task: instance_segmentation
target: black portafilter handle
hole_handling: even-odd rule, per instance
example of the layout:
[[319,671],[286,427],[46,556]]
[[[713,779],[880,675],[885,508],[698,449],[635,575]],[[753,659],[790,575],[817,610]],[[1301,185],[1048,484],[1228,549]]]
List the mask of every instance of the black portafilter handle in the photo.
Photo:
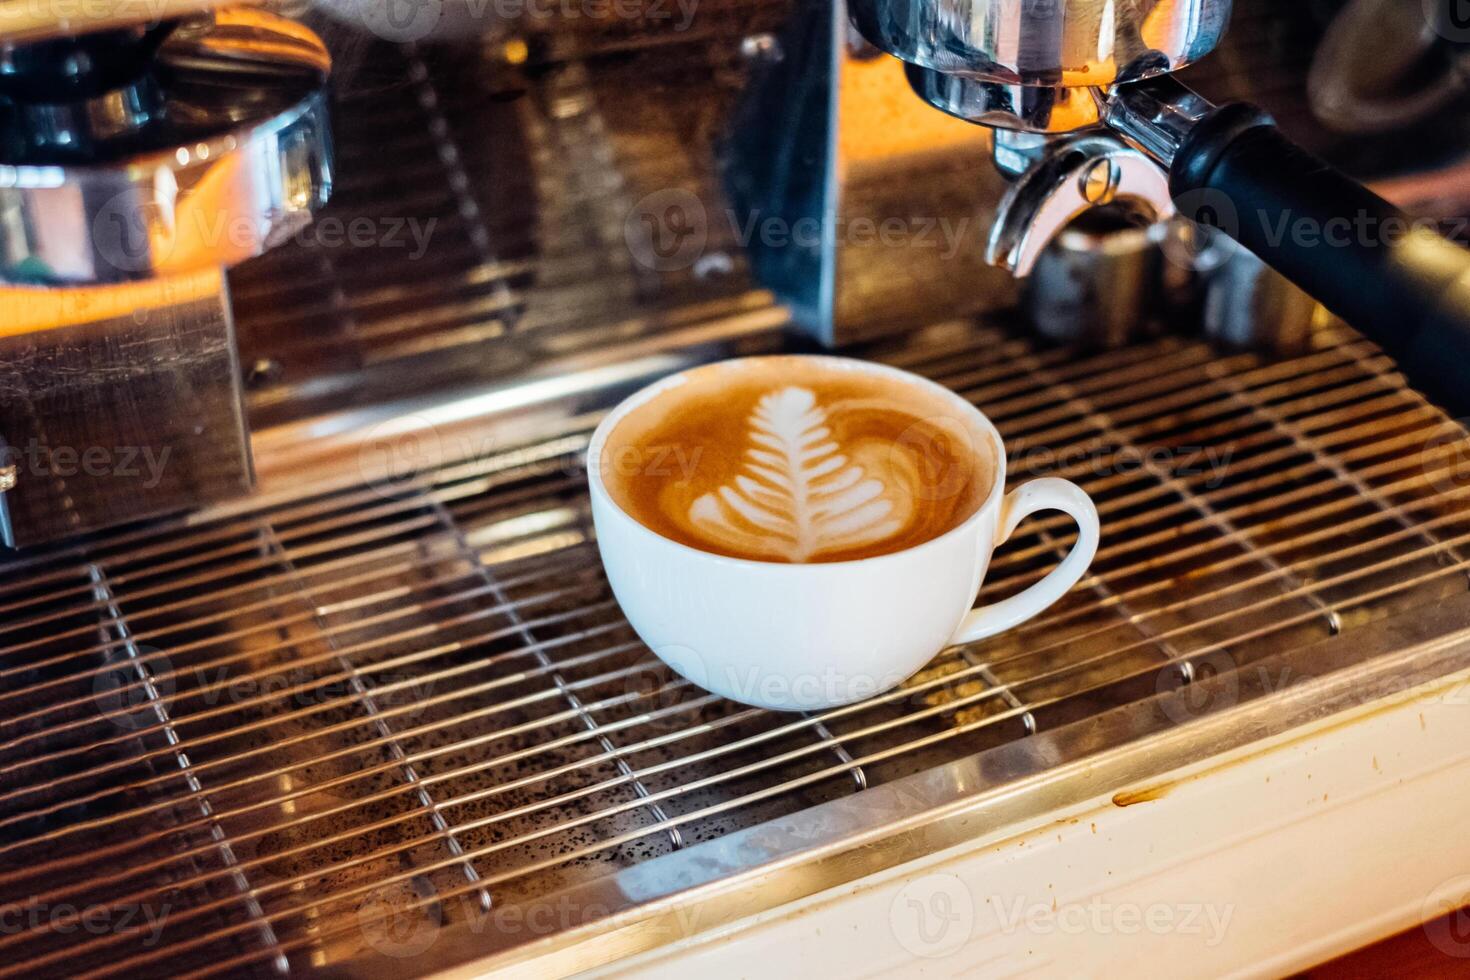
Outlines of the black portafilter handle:
[[1232,236],[1394,357],[1409,383],[1456,416],[1470,415],[1470,253],[1286,138],[1263,110],[1245,103],[1219,106],[1197,123],[1182,143],[1170,170],[1170,190],[1182,214]]

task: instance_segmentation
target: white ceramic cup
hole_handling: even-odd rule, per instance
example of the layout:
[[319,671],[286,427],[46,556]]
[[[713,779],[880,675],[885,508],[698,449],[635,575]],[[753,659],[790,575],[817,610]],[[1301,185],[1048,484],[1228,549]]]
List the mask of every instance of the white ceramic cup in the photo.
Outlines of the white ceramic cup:
[[[623,510],[610,496],[602,477],[602,452],[613,429],[630,412],[684,382],[682,373],[670,376],[632,395],[609,414],[595,431],[589,447],[588,468],[592,508],[601,555],[611,587],[631,626],[656,655],[698,686],[737,701],[773,709],[815,710],[857,701],[896,687],[947,646],[978,641],[1020,624],[1048,608],[1076,584],[1094,558],[1099,540],[1099,518],[1092,500],[1074,483],[1054,478],[1036,479],[1005,495],[1005,450],[995,427],[969,402],[933,382],[891,367],[840,358],[820,358],[839,368],[868,372],[939,395],[974,437],[986,440],[996,462],[995,482],[979,510],[951,531],[905,550],[852,561],[794,564],[738,559],[701,551],[655,533]],[[1070,553],[1045,577],[1013,597],[971,610],[993,553],[1028,515],[1045,510],[1063,511],[1075,520],[1080,531]]]

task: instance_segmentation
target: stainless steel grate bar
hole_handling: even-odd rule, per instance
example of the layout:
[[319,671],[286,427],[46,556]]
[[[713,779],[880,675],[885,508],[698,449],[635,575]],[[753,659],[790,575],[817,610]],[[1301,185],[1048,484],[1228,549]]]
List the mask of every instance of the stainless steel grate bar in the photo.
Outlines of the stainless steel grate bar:
[[[1395,404],[1404,396],[1367,368],[1380,362],[1362,344],[1263,366],[1245,355],[1228,361],[1229,374],[1247,394],[1244,403],[1200,384],[1201,366],[1209,363],[1200,347],[1162,344],[1163,354],[1132,350],[1064,365],[1050,352],[1025,360],[1027,344],[1009,340],[993,357],[990,345],[978,343],[970,354],[937,353],[927,364],[934,371],[965,379],[1021,445],[1084,445],[1101,431],[1114,446],[1190,440],[1252,448],[1233,472],[1234,485],[1215,489],[1170,473],[1188,493],[1174,486],[1139,490],[1104,476],[1095,485],[1118,488],[1103,503],[1109,530],[1118,529],[1090,596],[1037,621],[1022,635],[1036,636],[1053,625],[1106,608],[1122,613],[1120,621],[1052,642],[1022,642],[1014,653],[991,662],[962,651],[964,667],[842,711],[780,720],[745,710],[722,718],[705,719],[691,703],[665,705],[663,695],[685,687],[680,681],[657,692],[629,691],[619,669],[573,681],[560,672],[599,664],[637,647],[603,643],[574,657],[547,656],[563,639],[543,640],[531,612],[547,592],[546,576],[570,567],[595,568],[595,555],[584,531],[568,523],[586,519],[557,495],[580,492],[575,473],[552,478],[527,465],[527,455],[510,452],[421,475],[388,501],[345,488],[286,497],[191,524],[170,540],[128,531],[128,542],[101,540],[94,549],[120,565],[133,593],[154,592],[178,624],[162,619],[148,627],[157,637],[199,638],[183,634],[196,627],[200,636],[223,620],[167,591],[177,580],[211,579],[219,585],[203,594],[225,594],[273,618],[287,612],[214,571],[224,565],[249,564],[258,589],[292,584],[311,604],[317,630],[338,625],[334,612],[370,624],[362,635],[369,651],[385,631],[407,639],[395,662],[409,660],[452,688],[427,700],[441,704],[471,695],[494,702],[402,730],[388,722],[404,715],[373,697],[381,687],[363,678],[343,696],[359,705],[368,696],[367,719],[323,726],[334,732],[359,724],[372,732],[369,742],[324,755],[346,761],[365,749],[387,748],[383,768],[414,766],[419,780],[383,790],[364,781],[372,767],[339,775],[325,782],[346,796],[330,808],[377,831],[399,829],[355,857],[255,888],[254,894],[289,951],[319,942],[343,924],[318,914],[353,895],[352,871],[452,834],[462,848],[445,852],[442,867],[451,871],[511,848],[561,838],[568,827],[590,826],[616,813],[647,812],[653,823],[533,862],[499,860],[475,882],[461,875],[466,896],[638,838],[680,832],[693,822],[794,791],[811,783],[797,763],[830,755],[831,764],[817,766],[809,778],[815,781],[850,776],[860,787],[873,779],[873,761],[900,758],[1003,721],[1035,724],[1034,712],[1138,672],[1129,655],[1143,649],[1180,651],[1182,638],[1207,637],[1179,659],[1185,666],[1208,651],[1249,649],[1314,618],[1321,620],[1308,595],[1341,595],[1340,609],[1367,607],[1391,596],[1416,594],[1464,564],[1422,572],[1407,564],[1461,547],[1470,538],[1470,510],[1460,487],[1446,489],[1435,475],[1454,462],[1454,447],[1440,446],[1406,462],[1401,455],[1426,437],[1436,415],[1422,405]],[[530,656],[529,668],[516,674],[530,685],[518,697],[503,699],[460,664],[431,662],[455,644],[481,639],[477,614],[452,631],[404,632],[415,620],[391,617],[393,609],[420,608],[419,617],[438,627],[451,611],[431,605],[436,595],[418,585],[398,587],[354,559],[361,551],[396,547],[394,534],[444,550],[424,558],[422,575],[463,597],[473,612],[502,604],[492,589],[464,589],[466,574],[454,562],[475,561],[500,586],[500,600],[525,586],[537,593],[515,607],[510,628],[495,632],[514,646],[490,656]],[[180,855],[159,852],[167,837],[144,822],[153,814],[139,806],[100,817],[91,827],[140,828],[136,841],[109,841],[100,850],[125,861],[102,874],[99,884],[81,877],[86,865],[80,849],[88,823],[62,827],[0,850],[23,859],[0,874],[0,886],[39,872],[45,895],[70,897],[118,883],[107,899],[154,894],[146,874],[181,867],[187,886],[229,879],[230,869],[191,873],[185,862],[209,853],[210,843],[190,844]],[[526,763],[506,785],[434,793],[430,799],[441,821],[420,827],[396,816],[359,809],[386,798],[418,799],[429,787],[452,787],[473,765],[459,760],[428,772],[419,764],[473,744],[489,745],[510,731],[528,734],[524,747],[473,764]],[[1154,532],[1138,514],[1145,511],[1179,519],[1170,526],[1214,529],[1210,540],[1189,543],[1175,554],[1194,575],[1246,568],[1245,578],[1227,577],[1223,586],[1172,599],[1155,609],[1134,600],[1158,596],[1169,586],[1147,572]],[[1377,514],[1352,509],[1352,499],[1319,494],[1341,481],[1314,458],[1300,464],[1301,447],[1261,415],[1254,402],[1288,414],[1320,453],[1379,492]],[[548,626],[578,631],[567,643],[621,626],[611,606],[590,605],[575,589],[553,602]],[[240,519],[261,521],[279,529],[277,559],[289,553],[301,578],[258,585],[273,573],[241,548]],[[993,566],[999,589],[1027,580],[1026,557],[1056,550],[1064,522],[1039,522],[1038,543],[1008,551]],[[245,774],[221,783],[232,792],[231,813],[268,812],[293,798]],[[242,731],[270,731],[270,721],[251,719],[244,724],[211,724],[227,715],[191,716],[188,728],[171,728],[186,747],[215,743]],[[494,555],[547,554],[544,565],[484,564],[462,522],[481,528],[472,540],[496,540]],[[28,620],[52,611],[33,604],[31,580],[0,587],[6,601]],[[749,763],[737,755],[801,731],[813,739],[788,751],[785,746]],[[481,816],[466,804],[538,786],[535,794]],[[1301,503],[1262,524],[1261,491]],[[44,869],[24,866],[23,856],[33,843],[48,841],[56,857]],[[1051,367],[1087,404],[1078,406],[1036,372],[1035,363]],[[360,826],[293,844],[285,853],[307,856],[325,840],[345,840]],[[689,795],[741,780],[735,794],[712,804]],[[201,933],[173,950],[199,948],[247,932]],[[569,707],[523,721],[512,715],[519,704]],[[980,681],[958,698],[918,700],[947,686]],[[245,840],[289,826],[275,816],[251,825]],[[80,595],[62,572],[39,588],[67,595]],[[321,929],[308,936],[285,924],[308,912]],[[554,748],[587,743],[599,750],[587,757],[555,755]],[[22,710],[60,688],[24,687]],[[607,790],[622,787],[628,798],[579,810]],[[571,781],[572,775],[608,764],[612,773],[593,782]],[[403,739],[438,732],[443,738],[416,753]],[[393,568],[419,568],[411,551],[390,552]],[[250,750],[205,763],[251,766]],[[1187,622],[1193,603],[1208,601],[1214,614]],[[219,657],[207,642],[188,651],[206,663]],[[261,962],[264,951],[221,958],[221,963]],[[334,634],[331,655],[348,647],[353,631]],[[162,955],[111,962],[106,969],[157,961]],[[238,859],[233,869],[249,872],[268,858]],[[996,707],[967,722],[965,709],[987,703]],[[525,534],[547,546],[500,545]],[[472,847],[467,832],[500,827]],[[23,760],[6,763],[6,774],[33,771]],[[297,746],[316,736],[286,733],[282,740]],[[55,570],[44,562],[30,565],[37,580]],[[576,699],[567,700],[551,675],[558,675]],[[563,735],[554,726],[566,720],[581,726]],[[254,647],[265,634],[247,634],[238,641]],[[25,639],[0,627],[0,640]],[[269,667],[250,666],[250,676],[264,676]],[[1073,649],[1061,660],[1051,656],[1066,645]],[[224,905],[189,913],[199,919]],[[283,526],[276,515],[284,510],[294,514]],[[615,707],[617,721],[597,722]],[[428,873],[421,862],[403,874]],[[208,830],[203,816],[186,824]],[[225,810],[212,808],[210,818],[225,819]],[[1256,528],[1269,526],[1269,536],[1255,538]],[[651,719],[664,719],[657,730],[644,727]],[[55,647],[33,647],[51,659]],[[543,730],[554,737],[544,742],[533,737]],[[556,814],[550,824],[529,819]],[[283,717],[303,717],[294,706]]]
[[245,872],[240,868],[232,844],[219,820],[215,818],[210,801],[190,764],[189,758],[165,708],[149,671],[139,663],[139,651],[129,634],[129,630],[104,571],[94,563],[90,570],[96,594],[112,617],[108,629],[115,631],[124,642],[123,648],[131,671],[146,684],[145,694],[149,711],[161,725],[175,763],[194,799],[201,818],[208,822],[208,832],[230,878],[262,940],[273,951],[272,966],[280,975],[289,972],[289,963],[275,930],[255,896]]
[[[1267,418],[1281,430],[1290,434],[1293,440],[1306,449],[1321,466],[1386,512],[1391,506],[1372,486],[1345,468],[1322,448],[1317,440],[1303,432],[1291,419],[1274,410],[1269,404],[1254,404],[1250,406]],[[1401,386],[1388,379],[1379,364],[1362,358],[1354,348],[1348,348],[1357,363],[1383,381],[1384,385],[1398,393],[1401,403],[1408,401]],[[1215,377],[1211,378],[1238,398],[1243,397],[1234,381],[1227,376]],[[1410,526],[1402,515],[1396,515],[1394,519],[1406,528]],[[1451,551],[1446,556],[1458,559],[1462,557],[1457,551]],[[1432,542],[1438,540],[1426,533],[1425,540]]]
[[[844,736],[849,739],[860,738],[899,725],[907,724],[916,719],[952,712],[968,705],[997,696],[997,692],[988,689],[954,702],[939,705],[917,712],[909,718],[899,719],[868,726],[864,729]],[[795,756],[804,755],[821,750],[823,746],[819,744],[806,746],[778,756],[762,760],[740,769],[709,777],[696,783],[653,794],[652,799],[657,800],[688,791],[713,781],[726,780],[750,770],[778,764]],[[1384,594],[1410,587],[1418,582],[1440,577],[1447,573],[1461,570],[1464,566],[1458,565],[1452,568],[1429,573],[1410,583],[1399,583],[1363,597],[1364,601],[1376,594]],[[1315,613],[1304,613],[1288,618],[1285,622],[1261,628],[1235,642],[1242,642],[1268,632],[1301,622],[1312,617]],[[606,816],[609,812],[618,811],[645,805],[642,799],[635,799],[578,819],[582,822],[589,822]],[[528,838],[524,837],[509,841],[502,841],[490,846],[469,852],[471,856],[477,856],[510,847]],[[1115,656],[1118,650],[1101,654],[1089,661],[1070,665],[1051,673],[1062,674],[1076,671],[1099,659]],[[471,821],[455,826],[458,831],[478,825],[508,819],[507,814],[497,814],[478,821]],[[825,713],[821,717],[825,720],[862,710],[865,705],[859,704]],[[685,764],[687,759],[640,769],[638,774],[643,775]],[[950,681],[971,671],[964,671],[938,679],[939,683]],[[993,717],[987,721],[998,721],[1011,716],[1011,712]],[[823,771],[827,773],[849,771],[843,766]],[[691,818],[689,814],[676,819],[675,827]],[[543,836],[548,833],[554,833],[554,828],[537,832],[536,836]],[[968,732],[979,725],[967,725],[958,730]],[[556,801],[546,801],[537,805],[541,807],[553,805]],[[864,764],[873,760],[859,757],[858,764]],[[1027,680],[1045,679],[1049,674],[1043,674]],[[912,690],[901,690],[896,695],[911,694]],[[634,839],[652,831],[643,831],[629,839]],[[405,847],[411,846],[411,842],[392,850],[401,850]],[[713,809],[722,810],[726,804],[721,804]],[[879,699],[892,700],[893,694]],[[191,910],[190,915],[198,914],[201,910]],[[1055,703],[1056,699],[1052,699],[1041,704]],[[1469,533],[1460,540],[1470,540]],[[887,757],[888,753],[880,753],[880,757]],[[367,858],[348,863],[359,863]],[[740,805],[741,801],[734,801],[734,805]],[[1273,599],[1269,602],[1278,602],[1280,599]],[[792,724],[801,725],[805,722],[797,722]],[[749,803],[750,796],[743,799]],[[343,897],[334,894],[334,899]],[[602,846],[613,846],[609,843]],[[1349,577],[1357,573],[1349,573]],[[946,734],[941,737],[950,737]]]
[[[38,811],[34,811],[0,820],[0,827],[5,827],[24,819],[51,814],[60,810],[61,804]],[[93,802],[102,798],[102,793],[71,799],[71,803],[84,802]],[[511,635],[519,631],[514,627],[496,631],[491,637],[498,638]],[[513,651],[513,656],[534,655],[539,652],[542,644],[538,644],[536,649]],[[72,825],[76,829],[99,826],[96,820],[82,824]],[[545,699],[554,696],[555,691],[544,691],[534,696],[538,699]],[[145,780],[135,785],[141,787],[151,785],[151,781]],[[5,853],[12,845],[0,846],[0,853]],[[9,798],[23,794],[17,791],[5,796]],[[210,764],[201,763],[196,767],[201,769]],[[45,785],[33,789],[50,788],[50,783]],[[312,686],[320,685],[320,680],[312,681]],[[421,653],[412,656],[421,658]],[[435,653],[443,650],[436,648]],[[235,784],[231,784],[231,788],[235,788]],[[533,625],[538,621],[532,621]]]
[[[1184,481],[1180,480],[1171,473],[1154,471],[1150,474],[1169,489],[1177,494],[1226,537],[1244,539],[1249,543],[1249,535],[1213,507]],[[1126,444],[1106,410],[1101,409],[1089,398],[1074,391],[1070,384],[1053,379],[1049,370],[1033,363],[1036,373],[1050,384],[1054,384],[1064,393],[1064,397],[1077,407],[1079,416],[1093,422],[1104,432],[1122,444]],[[1340,618],[1335,610],[1299,578],[1286,569],[1271,555],[1257,550],[1262,562],[1302,591],[1305,597],[1324,617],[1330,632],[1335,635],[1341,628]],[[1178,652],[1166,647],[1160,647],[1171,660],[1177,658]],[[1136,622],[1136,617],[1129,613],[1129,620]]]
[[[295,566],[268,523],[256,522],[270,552],[279,560],[288,573],[297,576],[293,583],[297,599],[311,607],[318,633],[329,647],[338,652],[337,662],[345,670],[355,700],[364,709],[381,741],[385,742],[392,756],[398,763],[404,779],[415,788],[415,795],[420,807],[427,813],[434,829],[443,839],[450,854],[463,857],[464,851],[459,840],[450,829],[438,805],[423,785],[413,764],[407,761],[407,754],[389,724],[389,719],[379,708],[371,687],[349,657],[341,655],[335,639],[325,632],[328,623],[321,609],[309,596],[301,582]],[[464,860],[459,867],[470,883],[477,883],[480,877],[471,862]],[[476,894],[482,910],[491,908],[491,895],[481,888]]]
[[[699,811],[683,814],[670,820],[672,826],[679,826],[776,795],[786,793],[848,771],[845,764],[839,763],[826,769],[806,774],[737,799],[718,803]],[[529,866],[483,878],[487,885],[493,886],[526,874],[570,860],[576,860],[669,828],[655,825],[604,840]],[[869,765],[915,749],[963,735],[1001,719],[1003,715],[980,719],[942,731],[901,746],[869,753],[854,760],[861,765]],[[470,857],[482,857],[518,843],[513,841],[493,844],[470,851]],[[116,966],[131,968],[156,959],[157,953],[136,955],[120,962]],[[1425,578],[1438,578],[1449,572],[1463,571],[1463,565],[1426,574]],[[239,957],[220,965],[224,968],[251,962],[250,957]],[[334,896],[335,901],[366,890],[369,886],[360,887]],[[954,710],[956,703],[928,709],[920,714]],[[433,900],[438,902],[454,896],[450,893],[436,896]],[[994,693],[987,690],[971,698],[991,697]],[[627,807],[643,805],[642,801],[635,800],[621,805]],[[1313,612],[1301,614],[1297,620],[1318,615]],[[1388,587],[1390,591],[1406,587],[1403,583]],[[297,945],[308,943],[310,939],[295,940]],[[800,751],[812,751],[817,747],[808,747]],[[663,791],[659,796],[676,791]],[[343,929],[358,927],[354,924]]]
[[840,738],[832,733],[821,719],[808,712],[801,712],[802,717],[812,721],[812,729],[819,738],[832,746],[832,750],[838,759],[849,766],[849,772],[858,790],[866,789],[868,785],[867,776],[862,767],[858,765]]
[[[604,752],[611,754],[620,773],[629,779],[638,798],[647,799],[652,795],[647,787],[633,775],[633,771],[620,751],[600,730],[600,725],[590,713],[569,683],[539,645],[528,624],[511,608],[507,615],[515,625],[528,648],[536,647],[536,660],[547,671],[552,682],[565,701],[572,706],[583,726],[590,732],[597,732],[597,739]],[[453,517],[441,504],[438,508],[440,518],[446,528],[457,535],[460,547],[467,559],[474,562],[482,577],[502,604],[507,602],[506,594],[489,568],[482,562]],[[682,835],[675,829],[669,833],[670,843],[677,849],[685,845]],[[657,804],[651,804],[650,811],[658,822],[666,822],[667,816]]]

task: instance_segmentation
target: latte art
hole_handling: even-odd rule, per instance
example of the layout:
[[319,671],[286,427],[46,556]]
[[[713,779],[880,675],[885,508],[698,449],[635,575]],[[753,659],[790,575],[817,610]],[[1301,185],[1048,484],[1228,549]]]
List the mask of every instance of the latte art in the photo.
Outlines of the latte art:
[[961,421],[954,405],[939,394],[831,359],[778,357],[743,360],[735,367],[715,365],[690,373],[685,382],[632,411],[613,430],[600,461],[606,486],[616,502],[650,530],[701,550],[754,560],[795,563],[849,560],[906,549],[951,530],[979,509],[993,482],[994,465],[983,436]]
[[[820,553],[871,546],[893,535],[912,521],[913,497],[891,489],[885,481],[868,477],[869,471],[883,472],[883,447],[870,444],[839,448],[812,391],[790,386],[763,397],[750,419],[746,471],[735,477],[734,484],[697,498],[689,508],[688,519],[706,538],[738,554],[765,554],[793,563],[805,562]],[[914,474],[906,480],[889,479],[893,483],[914,484]],[[869,459],[869,466],[851,462],[852,458]],[[904,455],[889,453],[904,464]]]

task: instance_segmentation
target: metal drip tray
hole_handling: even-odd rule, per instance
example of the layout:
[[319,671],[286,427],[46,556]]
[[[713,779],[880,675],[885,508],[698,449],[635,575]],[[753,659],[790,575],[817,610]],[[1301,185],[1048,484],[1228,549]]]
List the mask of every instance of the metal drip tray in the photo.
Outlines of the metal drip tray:
[[[1252,666],[1299,654],[1324,673],[1379,664],[1401,678],[1454,666],[1411,650],[1417,634],[1464,639],[1470,528],[1462,430],[1401,385],[1384,356],[1345,330],[1323,333],[1320,348],[1289,361],[1219,356],[1204,345],[1170,340],[1087,358],[1038,348],[995,327],[953,324],[859,353],[932,376],[982,405],[1006,435],[1016,480],[1052,471],[1079,480],[1100,504],[1105,539],[1092,575],[1044,617],[989,642],[948,650],[896,692],[819,715],[775,714],[726,702],[670,675],[635,638],[608,592],[596,555],[579,456],[594,420],[627,383],[545,401],[537,435],[508,441],[506,416],[463,414],[485,451],[386,481],[363,482],[360,454],[328,476],[233,506],[13,560],[0,571],[0,904],[11,915],[0,938],[0,976],[352,972],[405,975],[493,954],[510,957],[675,910],[713,886],[861,833],[870,843],[911,824],[933,786],[972,802],[1031,776],[1010,805],[1046,812],[1071,761],[1125,750],[1165,758],[1172,733],[1220,723],[1233,734],[1197,748],[1205,754],[1265,730],[1229,720],[1251,709]],[[998,555],[982,601],[1012,592],[1044,573],[1071,533],[1060,518],[1031,521]],[[1159,715],[1171,693],[1232,678],[1234,702]],[[743,895],[744,912],[833,882],[814,879]],[[92,909],[91,929],[56,913]],[[1332,709],[1306,694],[1297,712]]]

